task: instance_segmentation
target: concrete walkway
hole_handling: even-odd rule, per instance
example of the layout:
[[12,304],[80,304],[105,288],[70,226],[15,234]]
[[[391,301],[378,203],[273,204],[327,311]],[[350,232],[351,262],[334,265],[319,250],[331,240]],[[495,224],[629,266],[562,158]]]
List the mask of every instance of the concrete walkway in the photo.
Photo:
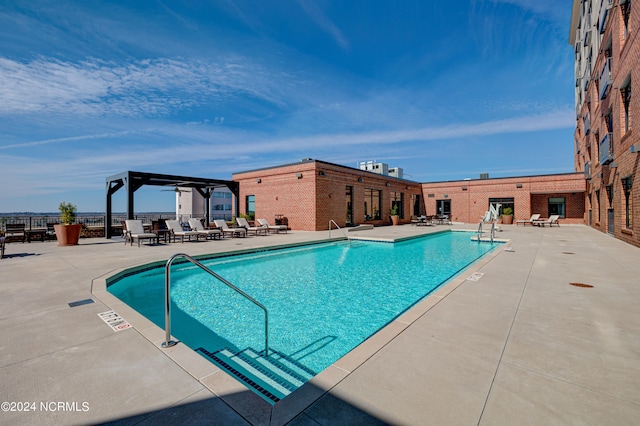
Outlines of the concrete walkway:
[[[117,424],[247,424],[344,425],[381,423],[419,425],[567,425],[638,424],[640,409],[640,250],[581,225],[550,228],[504,226],[498,236],[512,240],[488,259],[462,272],[458,277],[273,408],[241,387],[218,388],[216,374],[204,373],[203,358],[193,363],[158,347],[164,333],[156,327],[138,327],[145,322],[135,315],[107,304],[91,290],[95,279],[120,269],[167,258],[176,253],[201,254],[326,239],[328,232],[302,232],[219,241],[134,247],[124,245],[121,240],[85,239],[76,247],[57,247],[55,242],[7,245],[6,256],[0,263],[0,424],[91,424],[110,422]],[[392,238],[444,229],[407,226],[377,228],[353,234],[367,238]],[[96,315],[114,309],[136,327],[116,333]],[[474,271],[484,274],[476,281],[466,280]],[[72,307],[68,303],[88,299],[94,302]],[[592,288],[573,286],[569,283],[590,284]]]

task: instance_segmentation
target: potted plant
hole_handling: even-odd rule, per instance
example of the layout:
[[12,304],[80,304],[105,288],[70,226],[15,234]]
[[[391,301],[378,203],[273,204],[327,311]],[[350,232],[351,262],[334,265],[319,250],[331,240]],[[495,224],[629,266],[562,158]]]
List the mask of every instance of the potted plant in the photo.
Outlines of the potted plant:
[[75,205],[67,202],[61,202],[58,208],[61,215],[61,224],[55,224],[54,227],[58,244],[58,246],[62,246],[77,245],[79,240],[80,235],[82,228],[82,224],[75,224],[76,219],[77,209]]
[[394,226],[398,225],[399,221],[398,210],[398,205],[396,204],[394,204],[390,210],[390,214],[393,227]]
[[502,223],[505,224],[512,224],[513,222],[513,209],[510,207],[506,207],[503,209],[502,216]]

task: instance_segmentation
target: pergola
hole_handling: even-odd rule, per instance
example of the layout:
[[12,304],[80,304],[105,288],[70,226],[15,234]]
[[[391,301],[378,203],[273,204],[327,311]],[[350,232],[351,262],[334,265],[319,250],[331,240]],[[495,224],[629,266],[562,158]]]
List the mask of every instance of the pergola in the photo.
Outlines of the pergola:
[[120,189],[124,187],[126,191],[127,207],[127,219],[134,219],[134,192],[145,185],[172,187],[173,188],[189,188],[194,190],[204,197],[205,203],[205,216],[207,223],[209,222],[210,208],[210,199],[215,188],[227,188],[232,192],[235,197],[235,204],[234,208],[237,215],[239,208],[239,183],[231,181],[193,177],[189,177],[172,175],[127,171],[106,178],[106,208],[105,237],[110,239],[113,235],[112,228],[112,195]]

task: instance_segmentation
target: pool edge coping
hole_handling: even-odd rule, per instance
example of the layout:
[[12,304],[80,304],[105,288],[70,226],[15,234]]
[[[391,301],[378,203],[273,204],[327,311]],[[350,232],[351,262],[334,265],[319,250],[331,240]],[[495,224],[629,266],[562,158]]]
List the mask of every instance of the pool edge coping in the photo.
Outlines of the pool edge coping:
[[[185,345],[176,345],[170,348],[162,348],[165,338],[165,331],[107,291],[107,282],[118,277],[125,272],[166,263],[165,259],[116,269],[93,279],[91,285],[91,293],[103,303],[130,323],[133,330],[146,339],[214,395],[252,424],[283,424],[292,420],[359,368],[386,346],[390,344],[407,329],[461,285],[467,281],[470,273],[476,272],[507,248],[507,244],[502,244],[458,272],[444,284],[415,304],[285,398],[272,405],[225,372]],[[263,249],[268,250],[346,240],[344,237],[300,243],[269,246]],[[254,252],[263,250],[244,249],[216,253],[216,257]],[[397,242],[425,236],[421,235],[391,239],[366,239],[366,241]],[[435,232],[476,232],[473,230],[449,230]],[[495,242],[510,243],[511,239],[496,239]],[[193,256],[198,259],[209,255]]]

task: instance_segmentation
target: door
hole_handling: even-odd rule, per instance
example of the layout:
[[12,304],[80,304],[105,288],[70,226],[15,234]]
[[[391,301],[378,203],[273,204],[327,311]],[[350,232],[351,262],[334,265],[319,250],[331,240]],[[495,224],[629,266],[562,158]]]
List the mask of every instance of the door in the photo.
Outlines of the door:
[[614,219],[614,209],[608,209],[608,233],[612,235],[614,234],[614,224],[615,226]]
[[353,186],[348,186],[347,184],[346,189],[345,197],[346,203],[346,225],[352,225],[353,223]]
[[439,216],[449,216],[450,218],[451,212],[451,200],[436,200],[436,214]]
[[422,215],[421,208],[421,198],[419,194],[416,194],[415,197],[413,209],[413,215],[416,216],[420,216]]

